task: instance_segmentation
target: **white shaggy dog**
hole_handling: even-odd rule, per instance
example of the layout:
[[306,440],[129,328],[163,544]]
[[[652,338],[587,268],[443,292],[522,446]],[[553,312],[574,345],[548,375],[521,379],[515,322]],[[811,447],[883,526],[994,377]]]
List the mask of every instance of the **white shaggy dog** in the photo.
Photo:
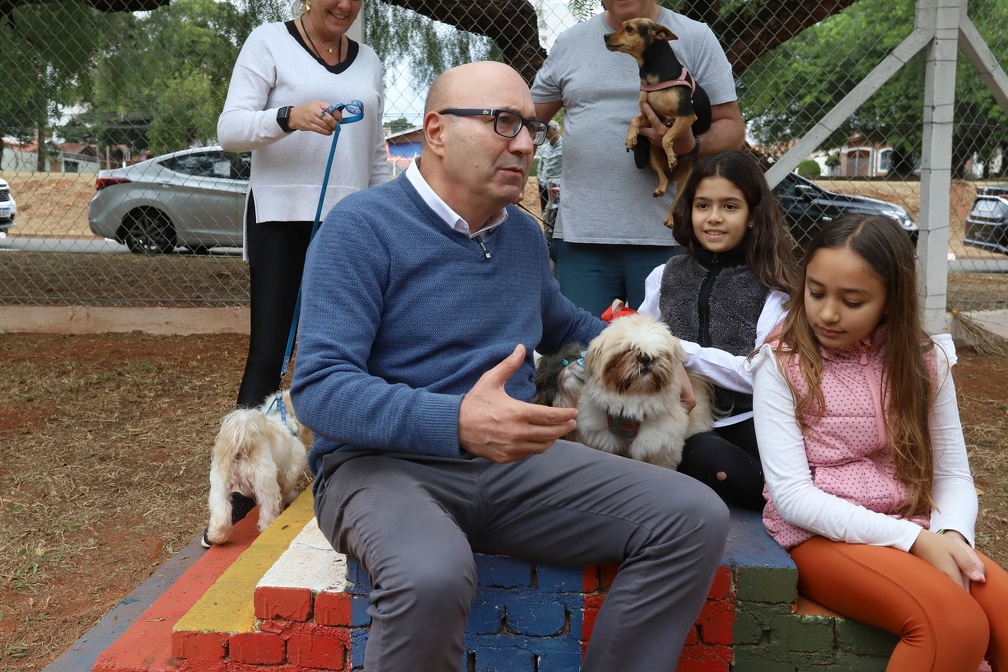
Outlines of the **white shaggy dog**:
[[214,445],[210,473],[209,524],[204,536],[204,545],[224,543],[229,537],[233,528],[232,493],[236,492],[256,500],[259,505],[258,531],[264,531],[299,494],[298,483],[307,467],[307,445],[311,443],[311,432],[298,421],[293,411],[289,390],[269,396],[257,409],[236,409],[224,417]]
[[663,322],[644,314],[634,314],[615,319],[590,343],[585,358],[585,383],[578,406],[579,414],[577,431],[582,442],[597,449],[673,469],[677,468],[682,459],[682,448],[686,437],[712,429],[712,385],[702,377],[690,376],[697,404],[689,414],[680,402],[685,354],[678,340]]

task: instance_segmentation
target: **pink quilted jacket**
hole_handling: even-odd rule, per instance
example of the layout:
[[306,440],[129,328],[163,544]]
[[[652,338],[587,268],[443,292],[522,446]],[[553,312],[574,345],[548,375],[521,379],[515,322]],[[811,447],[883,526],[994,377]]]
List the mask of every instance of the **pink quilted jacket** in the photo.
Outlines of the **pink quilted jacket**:
[[[881,382],[886,329],[880,328],[857,344],[842,350],[821,350],[823,361],[822,387],[826,409],[820,418],[810,420],[805,436],[806,452],[814,483],[819,489],[874,511],[900,518],[899,511],[907,496],[906,488],[896,480],[893,451],[887,436],[883,419]],[[767,531],[786,550],[814,537],[814,533],[787,523],[779,514],[764,487],[764,495],[768,500],[763,517]],[[801,395],[809,389],[798,365],[792,361],[786,371],[789,382]],[[920,515],[910,519],[927,529],[930,523],[928,515]],[[933,355],[928,363],[933,370]]]

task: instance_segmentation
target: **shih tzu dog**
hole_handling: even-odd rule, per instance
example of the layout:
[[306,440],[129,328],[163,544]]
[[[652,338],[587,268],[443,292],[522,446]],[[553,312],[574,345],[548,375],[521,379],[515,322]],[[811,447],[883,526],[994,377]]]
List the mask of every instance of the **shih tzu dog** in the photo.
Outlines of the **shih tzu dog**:
[[[585,380],[584,359],[586,352],[584,343],[572,342],[563,346],[558,353],[540,356],[537,361],[534,379],[536,391],[532,399],[533,403],[560,408],[577,408]],[[577,429],[561,438],[573,441],[579,441]]]
[[584,383],[578,405],[579,414],[577,431],[580,441],[593,448],[673,469],[677,468],[682,459],[682,449],[685,438],[712,428],[714,420],[712,409],[713,389],[711,383],[700,377],[689,375],[697,404],[689,414],[680,402],[683,380],[685,354],[678,340],[663,322],[644,314],[633,314],[614,319],[589,345],[585,358]]
[[[213,448],[210,473],[209,524],[204,534],[203,546],[227,542],[234,524],[233,500],[256,500],[259,505],[258,530],[262,533],[299,494],[299,481],[307,467],[307,450],[312,441],[311,432],[296,419],[288,390],[272,394],[256,409],[237,409],[224,417]],[[234,493],[241,494],[243,498],[235,497]]]

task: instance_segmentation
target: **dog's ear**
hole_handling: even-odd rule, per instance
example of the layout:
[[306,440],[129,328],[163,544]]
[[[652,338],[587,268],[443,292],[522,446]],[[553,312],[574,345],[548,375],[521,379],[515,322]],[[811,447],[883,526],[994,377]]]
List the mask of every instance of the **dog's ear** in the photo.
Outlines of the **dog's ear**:
[[649,31],[649,36],[651,40],[655,42],[662,41],[672,41],[678,39],[677,35],[672,32],[669,28],[659,24],[652,24]]

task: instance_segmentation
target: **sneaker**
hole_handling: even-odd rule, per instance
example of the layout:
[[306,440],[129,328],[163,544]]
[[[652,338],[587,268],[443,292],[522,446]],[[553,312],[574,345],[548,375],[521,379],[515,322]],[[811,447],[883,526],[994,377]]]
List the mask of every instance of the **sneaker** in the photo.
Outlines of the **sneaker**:
[[238,492],[231,492],[232,518],[232,524],[236,524],[245,517],[256,505],[256,499],[248,497]]

